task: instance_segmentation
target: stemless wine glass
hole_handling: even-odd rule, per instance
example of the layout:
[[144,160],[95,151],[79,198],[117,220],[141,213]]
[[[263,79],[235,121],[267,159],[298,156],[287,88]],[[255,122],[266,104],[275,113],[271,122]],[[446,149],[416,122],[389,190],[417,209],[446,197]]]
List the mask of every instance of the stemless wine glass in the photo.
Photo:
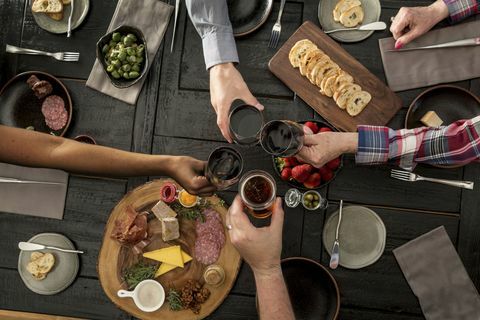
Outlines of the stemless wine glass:
[[243,170],[243,159],[240,153],[232,147],[223,146],[217,148],[212,151],[208,159],[205,171],[205,175],[210,182],[217,187],[218,190],[223,190],[227,189],[238,181]]
[[264,117],[262,112],[255,107],[247,104],[242,103],[233,108],[229,116],[229,126],[230,134],[234,142],[238,144],[251,146],[257,144],[258,142],[261,130],[264,123]]
[[239,185],[240,195],[242,200],[250,213],[253,217],[262,219],[270,216],[271,215],[276,196],[276,184],[274,178],[267,172],[260,170],[253,170],[246,173],[240,180]]
[[298,153],[303,146],[304,137],[303,126],[293,121],[285,120],[272,120],[263,126],[260,136],[260,142],[262,147],[266,152],[275,156],[284,157],[288,157],[293,156]]

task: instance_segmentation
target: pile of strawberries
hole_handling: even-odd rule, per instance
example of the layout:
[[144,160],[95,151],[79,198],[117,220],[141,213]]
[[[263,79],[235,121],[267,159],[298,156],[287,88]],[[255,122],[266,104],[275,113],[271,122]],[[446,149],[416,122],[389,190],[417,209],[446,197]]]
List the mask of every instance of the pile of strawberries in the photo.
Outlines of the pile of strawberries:
[[[341,162],[340,158],[333,159],[322,167],[320,168],[316,168],[293,157],[282,158],[280,157],[275,159],[276,164],[281,174],[282,181],[295,181],[301,184],[305,187],[311,189],[319,187],[323,183],[330,181],[334,175],[334,171],[337,170]],[[333,130],[327,127],[318,128],[318,124],[310,121],[303,124],[308,127],[309,127],[314,134],[321,132],[328,132]]]

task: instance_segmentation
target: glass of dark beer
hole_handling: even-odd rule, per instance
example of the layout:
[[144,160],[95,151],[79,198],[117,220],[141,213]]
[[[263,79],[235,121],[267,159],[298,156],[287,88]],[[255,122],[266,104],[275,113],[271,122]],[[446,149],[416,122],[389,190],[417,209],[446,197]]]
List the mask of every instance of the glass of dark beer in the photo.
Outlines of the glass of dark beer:
[[276,197],[276,184],[274,178],[267,172],[260,170],[252,170],[243,175],[239,183],[239,190],[241,198],[251,215],[261,219],[269,217],[272,213],[273,207]]

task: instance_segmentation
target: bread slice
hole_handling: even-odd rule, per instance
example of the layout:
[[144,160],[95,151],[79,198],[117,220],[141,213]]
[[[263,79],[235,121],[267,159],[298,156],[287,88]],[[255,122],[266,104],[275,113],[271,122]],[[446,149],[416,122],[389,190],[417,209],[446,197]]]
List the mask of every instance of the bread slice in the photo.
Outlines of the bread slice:
[[336,100],[338,107],[342,109],[346,109],[347,103],[347,101],[354,92],[361,91],[361,87],[359,85],[353,84],[348,84],[342,90],[342,87],[340,93],[338,96]]
[[298,41],[291,49],[289,53],[289,60],[293,67],[295,68],[299,66],[300,60],[300,59],[306,51],[308,49],[314,46],[315,46],[311,41],[307,39],[303,39],[303,40]]
[[40,273],[48,273],[53,268],[55,261],[54,255],[50,253],[46,253],[45,255],[34,261],[38,266],[38,271],[39,269]]
[[332,88],[338,75],[339,74],[335,74],[325,79],[324,84],[322,88],[322,90],[326,96],[331,97],[333,96],[333,92]]
[[32,4],[32,11],[36,13],[42,12],[45,13],[58,13],[63,12],[63,4],[61,0],[34,0]]
[[333,16],[335,21],[339,22],[340,20],[340,16],[345,12],[351,9],[352,8],[361,6],[361,2],[358,0],[342,0],[338,2],[333,11]]
[[354,27],[362,23],[364,17],[364,13],[363,9],[359,6],[356,6],[344,12],[340,15],[340,23],[344,25],[345,27],[349,28]]
[[343,84],[352,83],[353,83],[354,80],[352,76],[346,72],[342,70],[339,74],[335,80],[335,81],[332,86],[332,90],[334,94]]
[[60,21],[63,19],[63,12],[58,12],[60,13],[46,13],[49,17],[53,19],[53,20]]
[[311,82],[310,75],[310,74],[314,67],[316,66],[317,62],[323,60],[326,56],[323,52],[319,52],[309,61],[305,68],[305,75]]
[[314,48],[309,50],[301,60],[299,66],[299,68],[301,75],[305,76],[306,75],[307,67],[310,61],[315,57],[316,57],[322,53],[317,47]]
[[355,91],[347,100],[346,107],[347,111],[350,116],[355,116],[362,112],[371,100],[371,94],[365,91]]
[[67,5],[71,3],[71,0],[62,0],[62,4],[65,5]]
[[42,257],[43,255],[44,257],[44,253],[36,251],[34,252],[32,252],[30,257],[30,261],[34,261]]

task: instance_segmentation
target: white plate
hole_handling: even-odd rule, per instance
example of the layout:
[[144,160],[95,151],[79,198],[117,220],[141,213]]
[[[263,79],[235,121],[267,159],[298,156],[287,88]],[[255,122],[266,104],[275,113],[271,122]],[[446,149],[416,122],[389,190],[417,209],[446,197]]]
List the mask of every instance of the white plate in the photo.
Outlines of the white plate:
[[[356,269],[362,268],[370,265],[376,262],[382,255],[385,247],[386,237],[386,229],[384,224],[380,217],[373,211],[368,208],[360,206],[344,206],[342,213],[342,221],[340,226],[339,235],[340,250],[339,251],[339,264],[345,268]],[[326,221],[323,232],[323,243],[326,250],[330,255],[335,238],[335,233],[338,220],[338,211],[335,211]]]
[[[71,8],[71,4],[67,4],[69,5],[64,5],[63,19],[59,21],[54,20],[44,13],[36,13],[32,12],[34,18],[39,27],[49,32],[58,34],[62,33],[66,33],[68,29],[68,19],[70,14]],[[89,0],[71,0],[74,1],[74,10],[72,18],[72,24],[71,29],[73,30],[80,26],[80,25],[84,20],[89,10]],[[31,6],[29,9],[31,10]]]
[[[320,24],[325,31],[342,28],[346,28],[343,25],[333,19],[333,10],[338,2],[340,0],[320,0],[318,8],[318,18]],[[378,21],[381,13],[381,6],[379,0],[360,0],[364,11],[364,18],[362,24],[363,25]],[[342,42],[357,42],[365,39],[372,35],[374,31],[341,31],[329,34],[333,38]]]
[[[54,266],[45,279],[39,281],[34,279],[32,275],[25,269],[30,260],[30,256],[33,251],[20,251],[18,265],[18,270],[21,277],[26,286],[31,290],[36,293],[44,295],[52,295],[60,292],[67,288],[75,279],[79,269],[79,258],[77,254],[73,253],[67,253],[51,250],[40,250],[44,253],[48,252],[53,254],[55,258],[55,262]],[[63,235],[54,233],[42,233],[31,238],[28,242],[34,242],[40,244],[48,245],[66,249],[71,249],[75,250],[75,247],[71,241]]]

